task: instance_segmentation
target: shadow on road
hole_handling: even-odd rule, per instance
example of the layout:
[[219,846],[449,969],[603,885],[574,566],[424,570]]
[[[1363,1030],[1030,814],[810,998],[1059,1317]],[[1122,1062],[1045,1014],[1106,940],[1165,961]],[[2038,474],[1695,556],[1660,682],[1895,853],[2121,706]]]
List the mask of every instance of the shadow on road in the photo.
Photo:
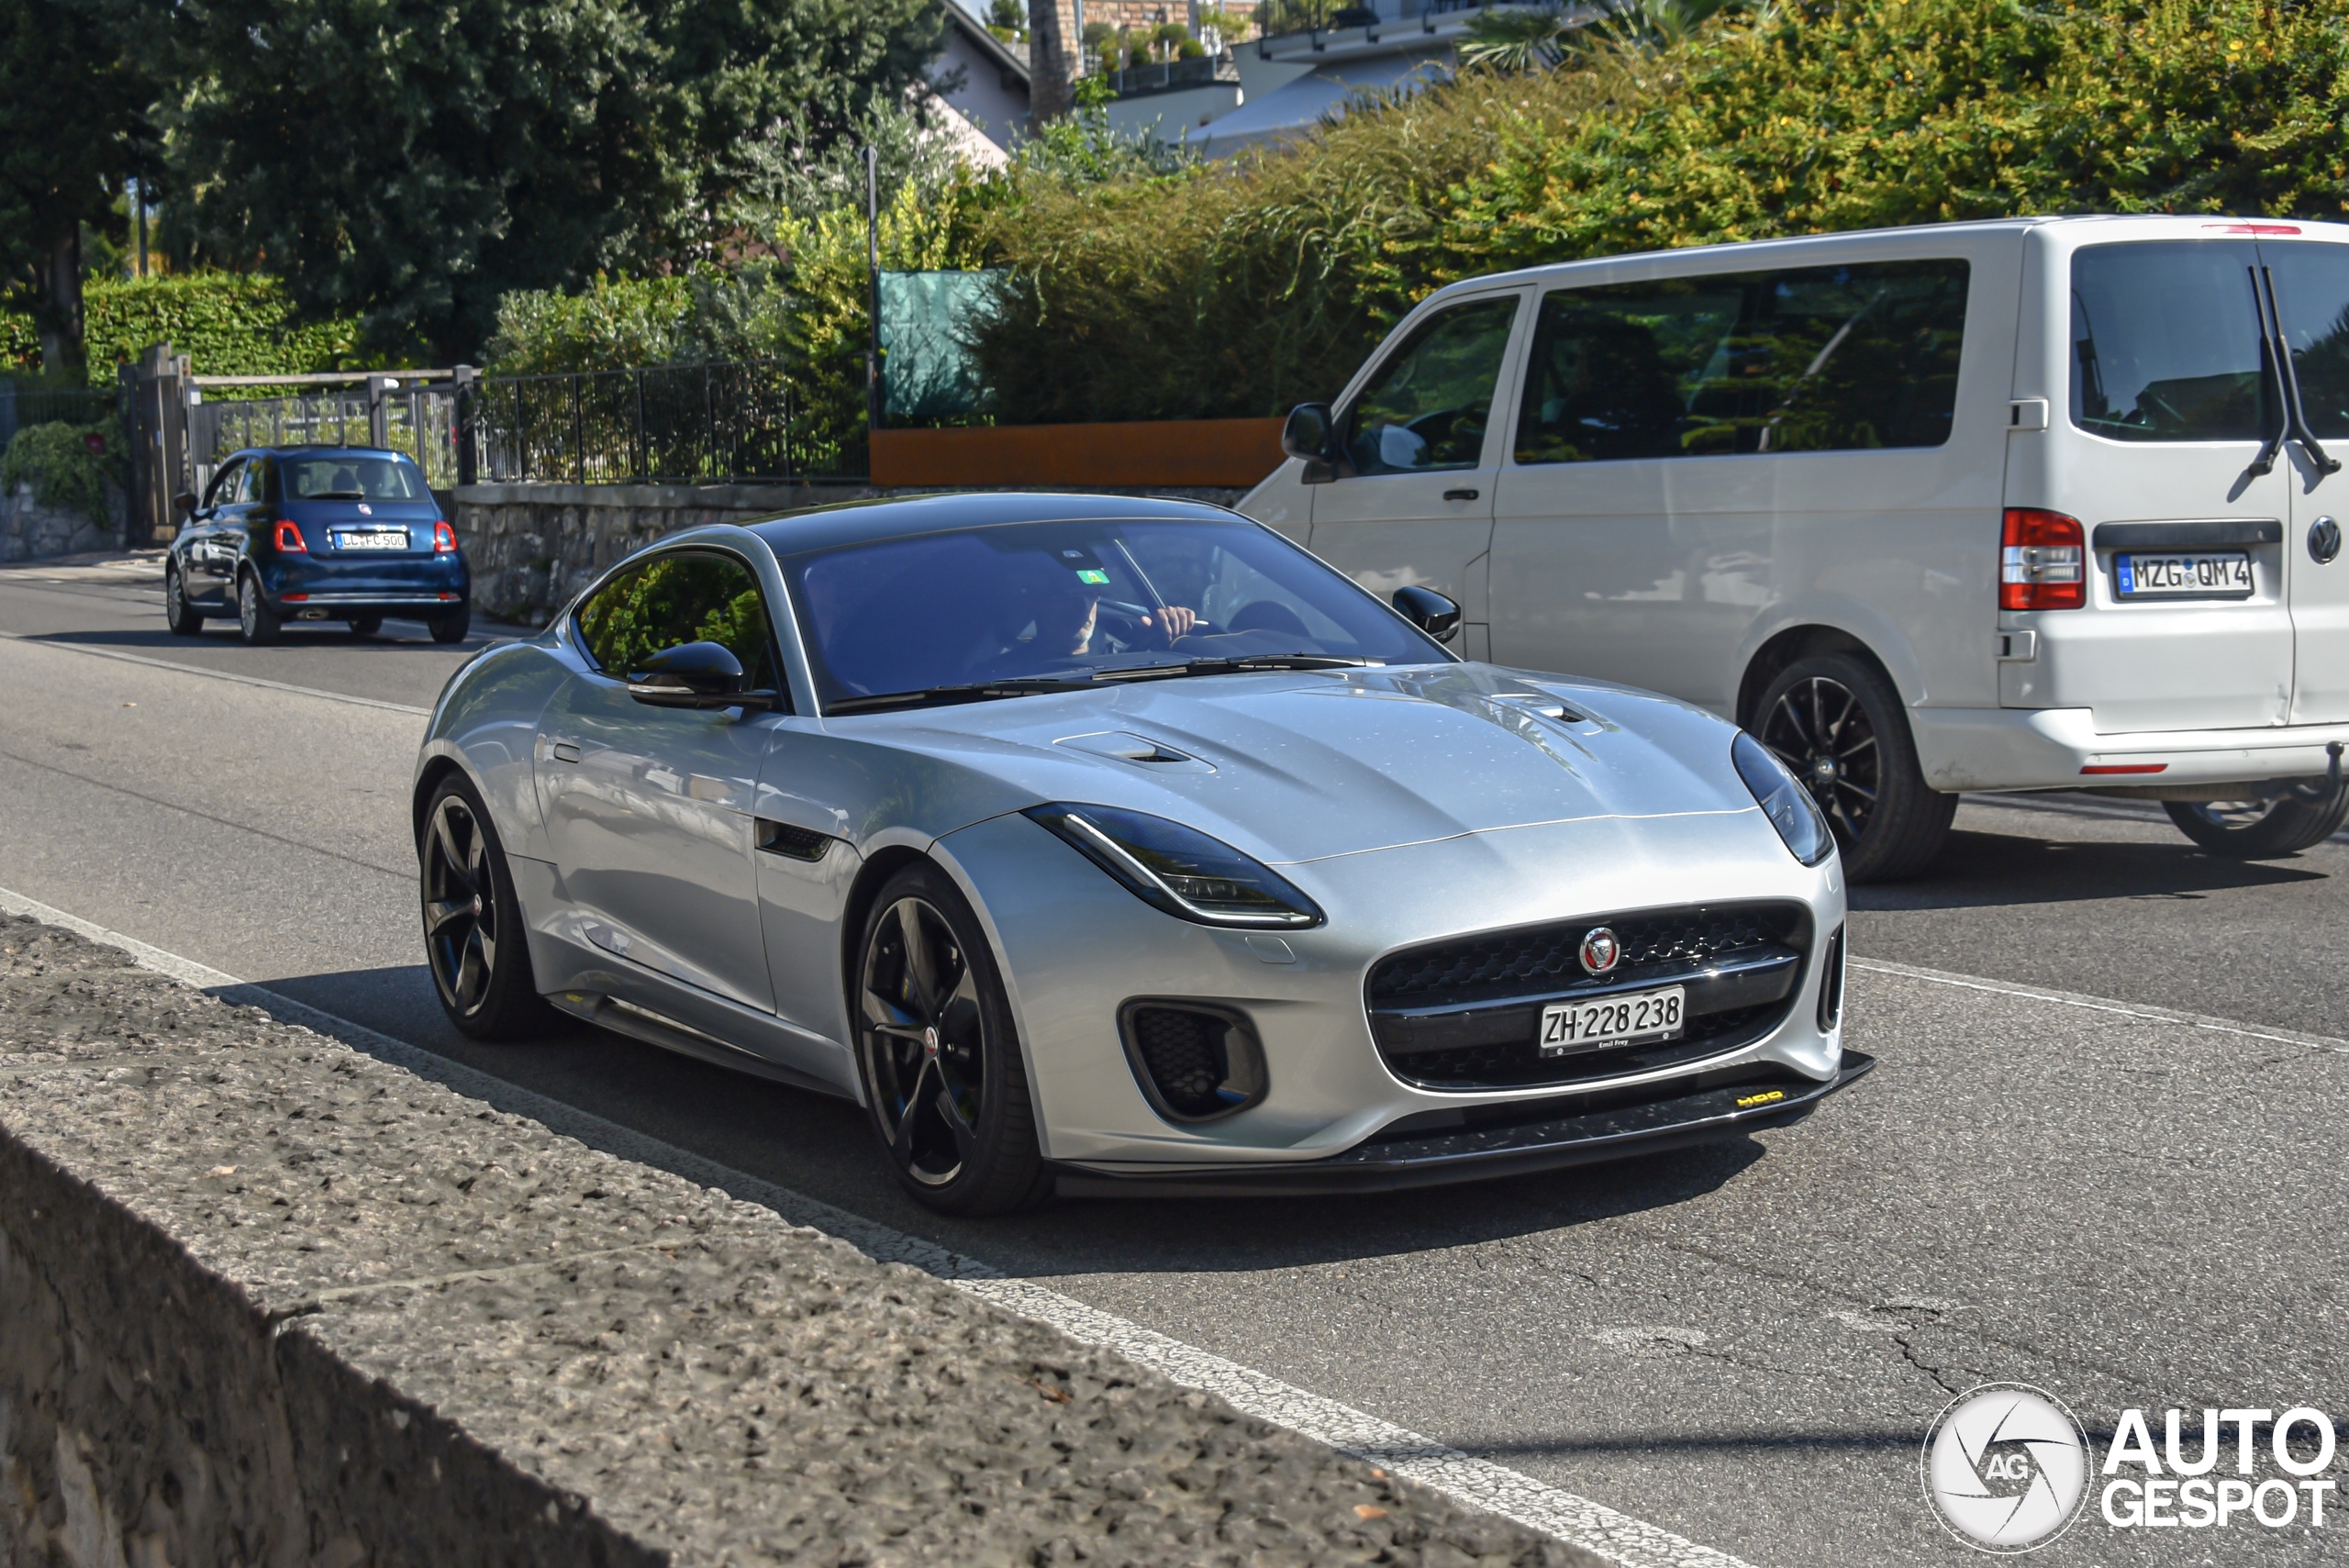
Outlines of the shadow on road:
[[2194,899],[2218,891],[2321,881],[2329,876],[2303,855],[2275,862],[2244,862],[2211,855],[2184,841],[2174,844],[2034,837],[2021,832],[1955,831],[1931,870],[1914,882],[1854,888],[1848,902],[1859,911],[1971,908],[2124,898]]
[[[583,1025],[564,1024],[540,1040],[488,1045],[454,1033],[440,1016],[427,971],[420,965],[271,979],[263,989],[363,1028],[340,1033],[356,1050],[384,1054],[372,1029],[466,1068],[752,1176],[1015,1272],[1044,1274],[1219,1273],[1303,1266],[1461,1247],[1671,1207],[1720,1188],[1765,1154],[1750,1137],[1590,1168],[1418,1191],[1340,1197],[1060,1199],[1033,1213],[985,1221],[953,1221],[919,1207],[895,1184],[863,1109],[849,1102],[741,1075]],[[630,1141],[607,1151],[660,1164],[658,1154]],[[591,1126],[562,1128],[594,1146],[599,1136]],[[338,1033],[316,1017],[293,1019]]]

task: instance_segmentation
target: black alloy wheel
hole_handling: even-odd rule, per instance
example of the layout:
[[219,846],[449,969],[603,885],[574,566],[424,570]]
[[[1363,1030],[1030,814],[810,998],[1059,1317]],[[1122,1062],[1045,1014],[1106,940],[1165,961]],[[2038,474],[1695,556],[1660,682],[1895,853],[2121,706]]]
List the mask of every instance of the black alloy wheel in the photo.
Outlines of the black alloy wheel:
[[167,625],[172,633],[181,636],[195,636],[201,634],[205,617],[191,606],[186,599],[182,575],[175,562],[166,566],[164,593]]
[[1939,851],[1954,817],[1957,796],[1931,789],[1923,778],[1896,690],[1873,665],[1851,654],[1833,652],[1802,658],[1780,673],[1765,692],[1753,728],[1760,739],[1809,791],[1829,820],[1852,883],[1892,881],[1922,872]]
[[854,978],[860,1067],[876,1133],[899,1180],[918,1201],[944,1212],[965,1215],[1000,1214],[1029,1206],[1049,1195],[1052,1179],[1041,1160],[1025,1078],[1005,995],[974,917],[949,879],[924,863],[901,872],[884,887],[867,921],[861,964]]
[[445,1013],[459,1030],[479,1040],[512,1040],[538,1032],[551,1021],[548,1008],[535,989],[521,915],[502,847],[480,801],[465,780],[453,774],[440,784],[428,806],[419,846],[422,917],[429,967]]
[[238,609],[239,630],[242,640],[250,645],[265,645],[277,640],[283,625],[282,618],[272,612],[266,604],[257,574],[250,567],[247,567],[239,579]]
[[2237,801],[2164,802],[2165,809],[2176,827],[2204,850],[2233,858],[2254,860],[2284,857],[2312,847],[2337,833],[2349,817],[2349,780],[2337,786],[2322,780],[2293,785],[2277,797]]

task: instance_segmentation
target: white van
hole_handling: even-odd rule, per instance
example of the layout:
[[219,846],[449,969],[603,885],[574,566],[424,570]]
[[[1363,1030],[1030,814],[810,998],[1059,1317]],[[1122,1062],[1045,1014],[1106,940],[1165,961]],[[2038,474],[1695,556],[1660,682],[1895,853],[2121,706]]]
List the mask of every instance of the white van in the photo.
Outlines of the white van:
[[1921,870],[1943,840],[1959,791],[2083,789],[2158,801],[2196,842],[2232,855],[2284,855],[2329,837],[2349,814],[2349,565],[2337,562],[2349,483],[2329,449],[2349,448],[2349,226],[2162,217],[2020,219],[1746,243],[1544,267],[1451,285],[1415,308],[1331,406],[1295,410],[1284,439],[1291,457],[1241,506],[1381,594],[1417,584],[1459,601],[1468,657],[1656,688],[1737,719],[1806,778],[1836,828],[1854,880],[1881,880]]

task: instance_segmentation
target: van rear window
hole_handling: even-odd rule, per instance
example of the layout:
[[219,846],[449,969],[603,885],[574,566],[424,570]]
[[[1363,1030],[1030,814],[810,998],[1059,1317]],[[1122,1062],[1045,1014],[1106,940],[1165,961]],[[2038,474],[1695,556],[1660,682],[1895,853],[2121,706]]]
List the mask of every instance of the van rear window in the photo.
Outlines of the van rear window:
[[1527,463],[1939,446],[1948,439],[1954,412],[1969,266],[1954,259],[1867,263],[1694,277],[1558,291],[1544,297],[1528,369],[1516,439],[1516,460]]
[[2260,440],[2269,427],[2271,393],[2264,369],[2253,281],[2260,249],[2251,240],[2210,240],[2124,242],[2082,248],[2072,256],[2070,417],[2076,428],[2111,439],[2140,442]]

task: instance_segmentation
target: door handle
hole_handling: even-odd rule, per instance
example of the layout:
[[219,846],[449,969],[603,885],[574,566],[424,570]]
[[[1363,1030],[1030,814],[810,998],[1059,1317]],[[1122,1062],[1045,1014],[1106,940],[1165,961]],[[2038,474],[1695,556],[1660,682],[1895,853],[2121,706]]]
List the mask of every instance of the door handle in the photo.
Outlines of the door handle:
[[568,742],[557,741],[551,746],[551,755],[555,761],[576,763],[582,760],[582,752],[579,745]]
[[1475,488],[1455,488],[1443,492],[1443,500],[1454,502],[1473,502],[1479,498],[1480,491]]

